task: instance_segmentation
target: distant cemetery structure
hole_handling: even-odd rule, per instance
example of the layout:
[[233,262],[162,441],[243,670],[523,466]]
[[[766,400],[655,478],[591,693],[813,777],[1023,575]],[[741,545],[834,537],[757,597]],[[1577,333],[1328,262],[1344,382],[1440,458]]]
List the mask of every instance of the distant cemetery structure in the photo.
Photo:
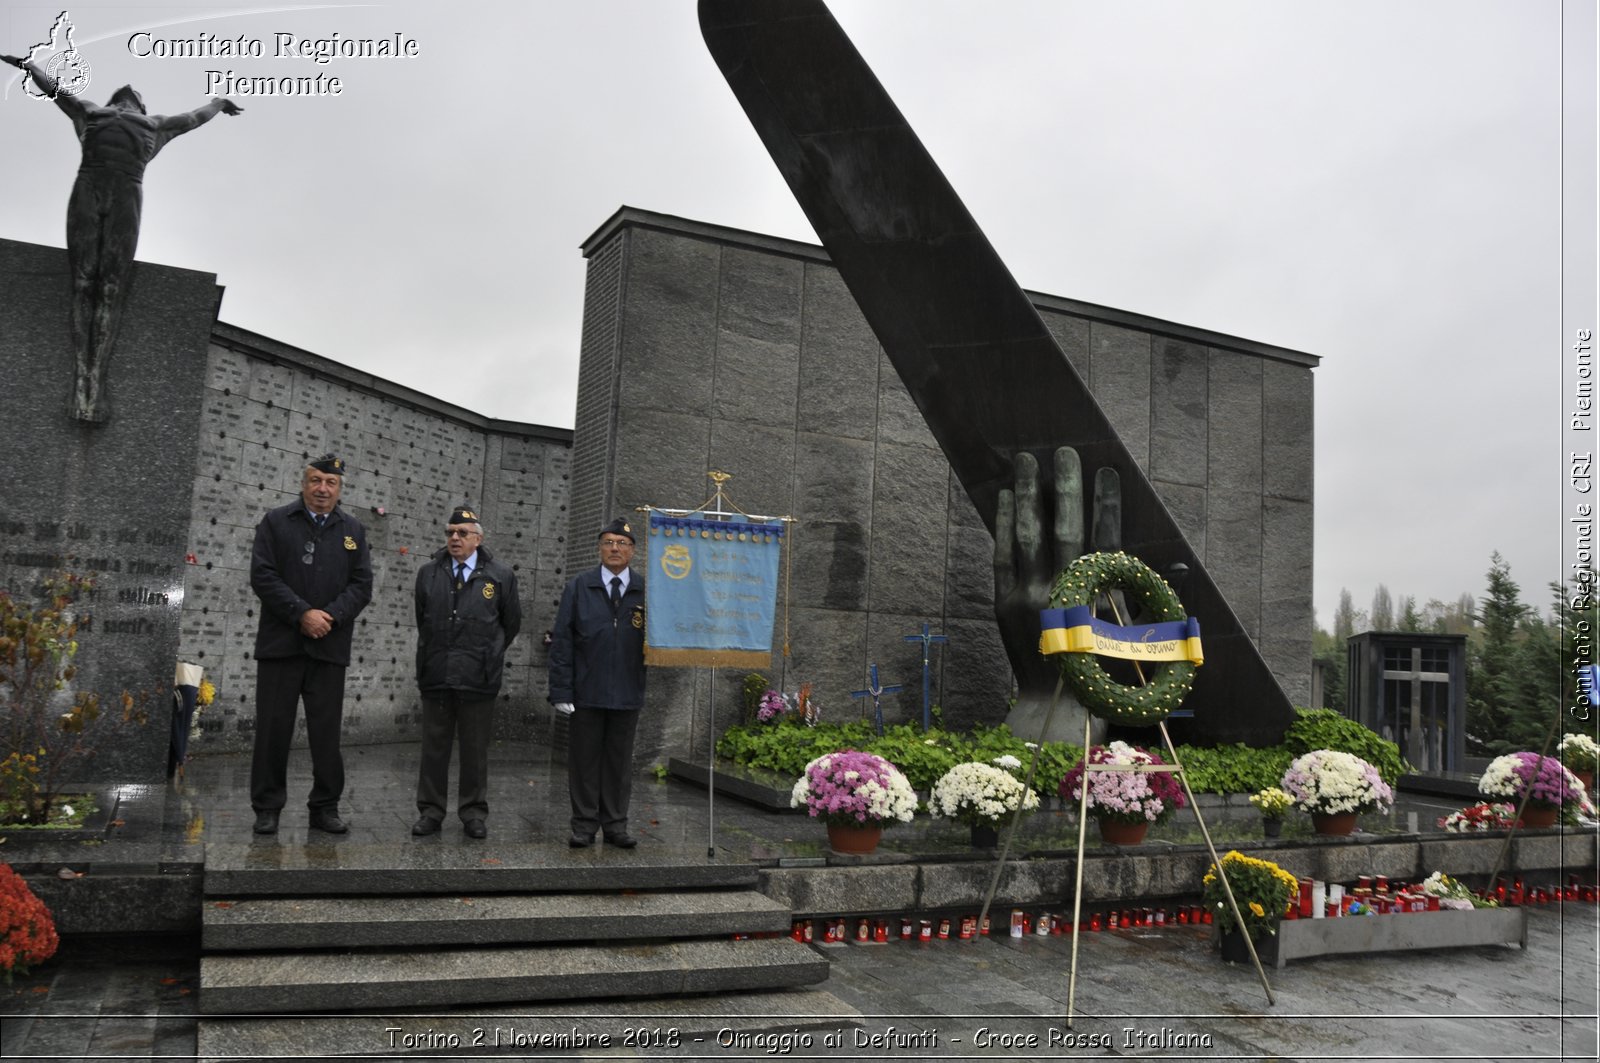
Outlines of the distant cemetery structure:
[[[951,728],[1004,720],[1013,684],[993,612],[993,541],[825,253],[819,246],[623,207],[582,244],[588,267],[574,430],[488,418],[306,350],[216,320],[224,293],[213,274],[138,262],[111,371],[119,400],[115,418],[91,427],[67,417],[55,399],[71,354],[69,265],[63,249],[0,240],[0,373],[15,384],[2,400],[13,467],[4,494],[8,536],[0,553],[0,585],[24,593],[60,567],[83,571],[100,581],[85,675],[102,689],[168,685],[178,659],[200,664],[219,689],[191,751],[249,749],[253,720],[255,608],[247,577],[253,529],[263,512],[295,497],[304,461],[331,449],[350,464],[343,501],[368,527],[376,575],[375,600],[362,617],[347,687],[346,742],[414,741],[419,704],[414,683],[413,580],[452,506],[466,501],[484,514],[492,549],[519,571],[527,632],[508,657],[499,734],[565,743],[545,704],[543,632],[552,624],[563,581],[595,559],[595,529],[641,505],[694,506],[710,496],[709,469],[729,471],[728,496],[746,512],[794,514],[787,659],[777,656],[768,679],[785,691],[810,681],[825,720],[852,719],[872,709],[849,697],[875,662],[882,682],[915,690],[923,671],[922,625],[949,638],[930,659],[931,698]],[[1308,701],[1311,669],[1312,355],[1055,296],[1028,293],[1052,334],[1084,378],[1294,702]],[[710,675],[705,669],[665,669],[654,675],[635,753],[640,766],[706,748]],[[108,778],[156,778],[165,768],[166,728],[153,726],[138,747],[113,751],[99,767]],[[717,728],[738,717],[741,671],[718,672]],[[922,719],[919,698],[884,698],[887,722]]]
[[1347,642],[1349,715],[1384,738],[1395,742],[1415,770],[1426,772],[1456,772],[1465,770],[1466,683],[1466,635],[1371,631],[1352,636]]

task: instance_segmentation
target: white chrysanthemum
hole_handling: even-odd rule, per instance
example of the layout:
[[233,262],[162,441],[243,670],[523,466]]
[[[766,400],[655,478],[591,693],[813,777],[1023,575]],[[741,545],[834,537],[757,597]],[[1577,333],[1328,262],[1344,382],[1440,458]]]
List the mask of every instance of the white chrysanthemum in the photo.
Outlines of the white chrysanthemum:
[[932,793],[931,806],[936,814],[946,818],[972,822],[980,820],[995,821],[1016,811],[1020,803],[1024,811],[1034,811],[1040,806],[1037,793],[1024,785],[1009,772],[990,764],[964,762],[952,768],[936,782]]

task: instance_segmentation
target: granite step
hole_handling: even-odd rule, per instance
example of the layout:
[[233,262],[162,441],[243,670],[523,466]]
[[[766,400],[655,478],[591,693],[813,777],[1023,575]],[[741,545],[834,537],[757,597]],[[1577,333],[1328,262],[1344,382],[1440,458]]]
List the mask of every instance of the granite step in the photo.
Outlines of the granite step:
[[382,1014],[289,1016],[249,1015],[203,1018],[198,1022],[197,1049],[201,1059],[323,1059],[367,1056],[457,1058],[456,1053],[525,1058],[587,1058],[626,1053],[623,1058],[645,1058],[650,1050],[706,1048],[705,1057],[718,1053],[718,1035],[798,1031],[833,1031],[866,1025],[858,1009],[825,990],[794,988],[700,997],[501,1006],[488,1013],[481,1009],[386,1010]]
[[351,948],[361,947],[501,944],[591,940],[723,936],[787,931],[791,925],[790,908],[751,890],[728,892],[373,897],[328,897],[207,899],[202,912],[202,948],[209,951]]
[[476,1006],[518,1002],[671,996],[794,987],[823,982],[828,976],[828,961],[813,948],[785,937],[738,940],[693,940],[602,945],[552,945],[341,953],[301,952],[204,955],[201,959],[199,1009],[203,1014],[298,1013]]
[[481,843],[475,846],[438,847],[412,844],[365,845],[336,840],[303,845],[207,845],[204,890],[207,897],[341,895],[480,894],[494,892],[553,893],[642,889],[754,888],[759,872],[752,863],[695,862],[645,849],[622,851],[601,845],[591,849],[552,851],[549,846]]

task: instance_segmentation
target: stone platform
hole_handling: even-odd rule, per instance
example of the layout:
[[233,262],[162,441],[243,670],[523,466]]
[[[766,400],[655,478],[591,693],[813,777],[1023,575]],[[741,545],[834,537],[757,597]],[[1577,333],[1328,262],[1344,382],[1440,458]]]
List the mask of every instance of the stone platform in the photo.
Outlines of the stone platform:
[[[801,815],[768,811],[679,781],[637,780],[633,808],[638,850],[567,849],[564,767],[540,746],[507,744],[494,748],[488,840],[468,840],[452,819],[438,836],[411,838],[416,746],[347,748],[346,837],[307,830],[304,809],[287,808],[279,836],[254,839],[245,791],[246,757],[200,755],[174,785],[122,787],[104,837],[87,841],[6,840],[5,853],[60,915],[69,943],[62,959],[19,981],[4,1004],[5,1054],[65,1058],[152,1048],[183,1055],[183,1028],[202,1057],[269,1058],[347,1051],[382,1059],[431,1054],[423,1047],[385,1049],[385,1030],[536,1038],[580,1031],[619,1033],[623,1022],[675,1028],[684,1042],[653,1055],[727,1054],[714,1039],[780,1029],[883,1038],[935,1031],[942,1041],[925,1055],[965,1055],[978,1028],[1044,1036],[1062,1029],[1070,937],[796,947],[826,963],[826,980],[798,979],[777,990],[684,989],[692,995],[628,999],[602,981],[565,1000],[420,1007],[395,1003],[358,1015],[217,1015],[207,1003],[199,956],[208,893],[229,903],[206,917],[207,952],[235,956],[320,941],[319,958],[405,943],[413,919],[444,952],[463,946],[461,924],[432,910],[471,895],[475,914],[507,953],[565,941],[581,949],[619,918],[655,920],[664,939],[695,929],[691,950],[734,946],[735,925],[770,934],[790,918],[976,911],[994,867],[992,855],[971,850],[965,829],[927,819],[886,832],[880,854],[842,859],[827,852],[821,827]],[[1373,957],[1327,956],[1271,973],[1280,1004],[1269,1009],[1254,976],[1219,962],[1202,927],[1092,934],[1083,939],[1075,1028],[1120,1040],[1122,1027],[1211,1034],[1219,1048],[1286,1059],[1426,1047],[1448,1035],[1458,1058],[1498,1058],[1558,1044],[1594,1046],[1594,908],[1530,909],[1527,951],[1489,945]],[[1366,818],[1352,839],[1315,839],[1298,823],[1269,843],[1249,806],[1208,798],[1202,810],[1218,846],[1270,856],[1292,870],[1337,880],[1375,872],[1414,879],[1437,869],[1470,879],[1495,862],[1503,836],[1448,837],[1431,826],[1458,802],[1406,794],[1395,814]],[[1192,816],[1166,823],[1134,851],[1088,845],[1085,908],[1194,896],[1207,858]],[[1025,821],[995,905],[1059,910],[1070,900],[1077,827],[1054,808]],[[1595,832],[1554,830],[1520,835],[1511,844],[1512,865],[1534,882],[1595,873]],[[190,950],[124,986],[134,955],[84,959],[85,943],[120,929],[158,933]],[[310,787],[302,752],[291,765],[291,794]],[[396,886],[398,873],[422,875],[429,897]],[[551,973],[539,955],[517,961],[519,976]],[[638,888],[675,876],[676,885],[648,898]],[[295,895],[279,896],[276,874],[297,882]],[[357,899],[336,891],[357,882],[370,894]],[[107,1006],[84,994],[105,983]],[[1408,1021],[1385,1034],[1380,1016]],[[1039,1051],[976,1053],[1022,1059]],[[1508,1026],[1484,1015],[1523,1014]]]

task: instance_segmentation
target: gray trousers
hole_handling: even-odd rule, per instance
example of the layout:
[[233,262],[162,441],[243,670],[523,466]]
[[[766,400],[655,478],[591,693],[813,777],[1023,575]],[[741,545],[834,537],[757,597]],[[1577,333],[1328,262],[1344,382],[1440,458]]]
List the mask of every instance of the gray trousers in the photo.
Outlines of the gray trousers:
[[593,836],[598,829],[608,836],[626,832],[633,774],[632,753],[640,711],[580,708],[569,719],[567,763],[572,814],[571,829],[575,836]]
[[449,770],[453,750],[458,734],[461,750],[458,795],[458,810],[462,822],[487,819],[488,751],[493,729],[494,699],[446,693],[422,695],[422,748],[417,791],[417,808],[423,816],[442,822],[448,807]]

